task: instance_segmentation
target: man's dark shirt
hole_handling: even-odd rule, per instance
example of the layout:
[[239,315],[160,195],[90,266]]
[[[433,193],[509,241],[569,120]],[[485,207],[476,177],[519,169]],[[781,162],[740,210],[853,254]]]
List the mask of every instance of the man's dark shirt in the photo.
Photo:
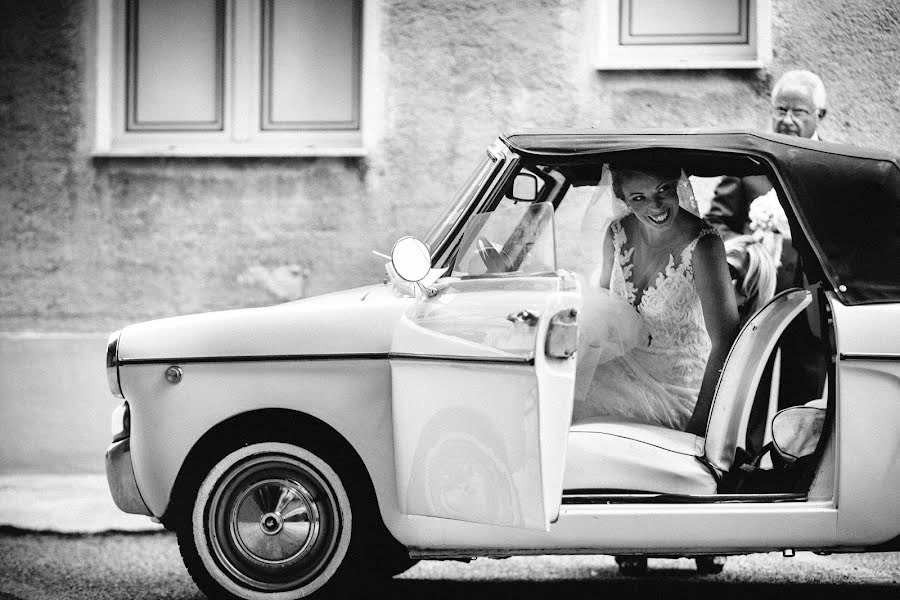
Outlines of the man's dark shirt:
[[[749,215],[750,206],[753,201],[772,190],[773,186],[764,174],[742,177],[724,177],[716,188],[706,218],[719,232],[723,239],[751,233]],[[792,287],[803,287],[802,276],[797,267],[797,254],[789,240],[785,239],[782,245],[781,264],[777,273],[776,293]]]
[[763,175],[740,177],[724,176],[715,190],[709,211],[706,216],[707,220],[717,228],[724,239],[738,235],[750,233],[749,224],[749,207],[753,200],[766,194],[773,188],[767,177]]

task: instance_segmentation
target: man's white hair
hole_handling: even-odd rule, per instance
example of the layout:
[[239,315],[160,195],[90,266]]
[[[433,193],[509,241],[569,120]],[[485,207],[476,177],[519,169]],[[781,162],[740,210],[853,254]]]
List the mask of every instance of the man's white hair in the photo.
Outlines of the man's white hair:
[[816,109],[826,109],[826,93],[824,85],[820,77],[813,73],[807,70],[793,70],[785,73],[778,79],[772,91],[771,98],[773,102],[780,91],[786,84],[800,85],[809,89]]

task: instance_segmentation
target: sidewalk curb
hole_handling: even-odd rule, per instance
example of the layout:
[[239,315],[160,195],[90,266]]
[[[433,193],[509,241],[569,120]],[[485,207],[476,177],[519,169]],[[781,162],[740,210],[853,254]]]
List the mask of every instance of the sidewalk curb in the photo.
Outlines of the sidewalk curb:
[[162,528],[141,530],[137,529],[112,529],[95,531],[91,532],[85,531],[81,532],[77,531],[60,531],[48,529],[38,529],[22,528],[10,525],[0,525],[0,536],[11,537],[38,536],[52,536],[69,539],[92,538],[118,536],[140,536],[175,535],[174,533]]
[[105,474],[90,473],[86,474],[22,474],[0,475],[0,531],[8,533],[16,531],[80,535],[90,535],[112,532],[144,533],[164,531],[163,525],[153,522],[148,516],[127,514],[116,508],[109,491]]

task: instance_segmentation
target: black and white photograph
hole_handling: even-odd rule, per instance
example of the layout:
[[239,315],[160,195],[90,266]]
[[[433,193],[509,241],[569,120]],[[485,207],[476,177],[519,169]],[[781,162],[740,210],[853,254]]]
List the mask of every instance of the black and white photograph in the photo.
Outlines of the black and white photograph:
[[0,600],[293,600],[303,598],[791,598],[900,598],[900,2],[885,0],[0,0],[0,588]]

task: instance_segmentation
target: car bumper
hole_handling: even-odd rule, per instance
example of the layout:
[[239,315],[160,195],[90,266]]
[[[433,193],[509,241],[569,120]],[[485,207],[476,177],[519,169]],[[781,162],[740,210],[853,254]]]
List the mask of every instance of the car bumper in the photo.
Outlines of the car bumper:
[[154,516],[143,500],[136,483],[131,457],[130,446],[130,439],[124,439],[110,445],[106,453],[106,470],[108,485],[115,504],[121,510],[127,513]]

